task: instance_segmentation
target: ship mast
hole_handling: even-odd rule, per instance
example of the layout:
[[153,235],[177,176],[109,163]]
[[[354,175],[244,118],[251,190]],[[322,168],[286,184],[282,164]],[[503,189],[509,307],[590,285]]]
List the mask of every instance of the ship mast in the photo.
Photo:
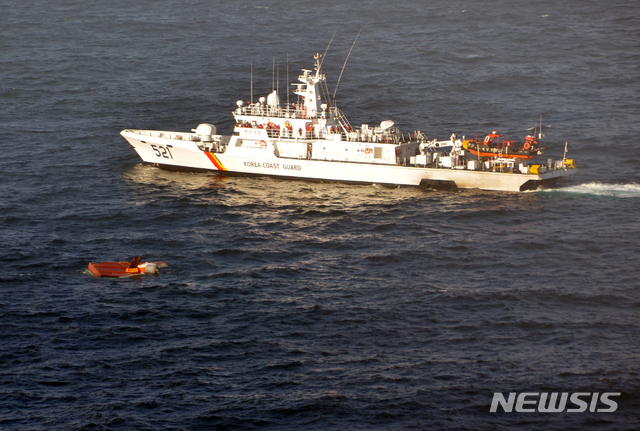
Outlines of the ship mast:
[[325,76],[320,73],[320,59],[321,57],[319,53],[314,56],[315,62],[315,73],[311,73],[312,71],[307,69],[303,69],[303,73],[298,79],[301,84],[294,84],[298,87],[292,92],[303,98],[303,115],[310,117],[315,117],[320,109],[320,102],[317,87],[317,85],[325,80]]

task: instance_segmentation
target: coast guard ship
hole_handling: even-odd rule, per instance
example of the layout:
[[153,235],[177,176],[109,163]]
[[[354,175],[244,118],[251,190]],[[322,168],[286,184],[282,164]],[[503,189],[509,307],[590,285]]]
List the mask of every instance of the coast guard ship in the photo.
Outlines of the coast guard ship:
[[[322,71],[321,55],[316,54],[313,70],[303,69],[293,91],[298,97],[297,103],[282,104],[276,90],[256,103],[239,101],[233,113],[236,123],[232,135],[218,135],[215,125],[202,123],[190,132],[181,132],[125,129],[121,133],[144,161],[166,169],[214,171],[222,175],[263,175],[297,179],[365,184],[470,188],[505,191],[519,191],[554,184],[557,179],[574,172],[573,161],[564,157],[560,160],[535,161],[533,155],[542,154],[539,150],[534,154],[527,150],[527,157],[518,157],[516,149],[501,148],[479,151],[480,146],[469,140],[460,139],[454,134],[446,141],[429,140],[419,130],[404,135],[390,119],[374,126],[364,124],[354,128],[328,95],[326,78]],[[482,144],[492,144],[486,140]]]

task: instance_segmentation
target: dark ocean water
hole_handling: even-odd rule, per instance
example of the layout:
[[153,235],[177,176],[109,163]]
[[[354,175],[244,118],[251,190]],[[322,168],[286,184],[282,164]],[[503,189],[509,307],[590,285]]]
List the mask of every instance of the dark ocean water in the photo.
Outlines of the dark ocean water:
[[[640,429],[640,221],[640,5],[623,1],[342,2],[224,1],[23,1],[0,1],[0,386],[0,428],[21,430],[84,429],[488,429]],[[230,134],[236,99],[249,100],[252,64],[255,97],[271,92],[274,57],[282,90],[295,78],[336,34],[323,67],[333,87],[352,42],[362,28],[339,87],[338,103],[354,125],[392,119],[405,130],[420,129],[431,137],[483,134],[496,129],[518,139],[543,116],[547,154],[561,156],[565,141],[580,171],[557,189],[524,193],[398,189],[168,172],[144,165],[118,132],[126,127],[186,131],[205,121]],[[620,392],[614,413],[489,413],[493,392]],[[97,279],[84,274],[88,261],[124,260],[136,255],[171,263],[159,276],[122,280]]]

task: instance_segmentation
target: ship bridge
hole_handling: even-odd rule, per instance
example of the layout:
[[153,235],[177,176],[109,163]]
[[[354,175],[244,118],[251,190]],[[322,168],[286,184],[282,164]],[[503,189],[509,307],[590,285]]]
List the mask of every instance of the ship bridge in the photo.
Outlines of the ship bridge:
[[321,72],[322,63],[320,54],[315,54],[314,70],[303,69],[296,83],[292,83],[293,91],[298,97],[297,103],[281,104],[278,92],[274,90],[266,97],[260,97],[258,102],[245,104],[241,99],[237,103],[237,108],[233,113],[236,120],[236,133],[245,134],[247,129],[266,129],[269,138],[328,139],[332,141],[373,142],[395,144],[413,140],[409,135],[405,138],[391,120],[383,121],[378,128],[364,124],[355,130],[338,107],[322,100],[321,92],[326,100],[330,98],[326,84],[326,76]]
[[[278,94],[274,91],[266,97],[261,97],[257,103],[250,103],[246,105],[241,101],[237,102],[238,108],[234,112],[237,122],[261,123],[265,120],[283,124],[288,120],[298,119],[305,120],[310,120],[314,123],[321,123],[321,127],[335,127],[341,132],[347,134],[352,128],[346,116],[336,107],[322,101],[321,93],[324,88],[326,93],[326,77],[321,71],[321,55],[317,53],[314,57],[314,70],[302,69],[302,74],[298,76],[298,83],[292,83],[293,91],[299,98],[298,103],[281,104]],[[258,117],[253,119],[249,117]]]

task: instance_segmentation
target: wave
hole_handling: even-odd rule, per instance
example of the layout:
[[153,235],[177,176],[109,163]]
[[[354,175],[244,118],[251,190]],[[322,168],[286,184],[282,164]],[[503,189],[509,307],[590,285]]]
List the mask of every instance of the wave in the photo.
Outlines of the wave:
[[592,183],[581,184],[573,186],[554,189],[538,190],[541,192],[552,192],[556,193],[560,192],[564,193],[581,194],[585,194],[599,196],[606,196],[622,198],[636,198],[640,197],[640,184],[633,183],[627,184],[611,184],[596,182],[590,182]]

